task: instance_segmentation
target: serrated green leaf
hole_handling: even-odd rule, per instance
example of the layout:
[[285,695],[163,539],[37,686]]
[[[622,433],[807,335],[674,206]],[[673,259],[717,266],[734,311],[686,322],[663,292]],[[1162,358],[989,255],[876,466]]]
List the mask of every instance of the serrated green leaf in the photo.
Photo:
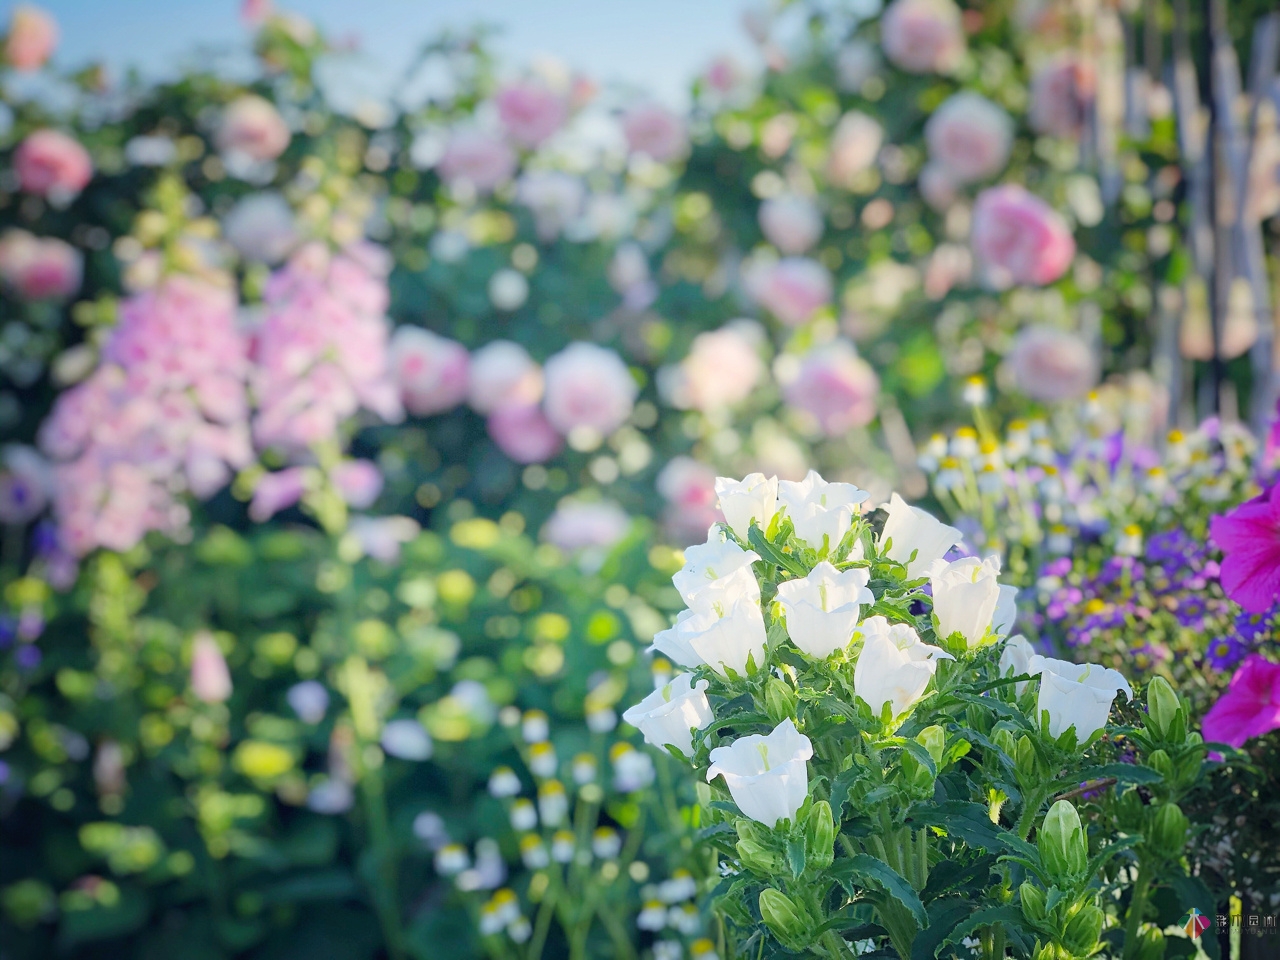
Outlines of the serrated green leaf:
[[898,901],[911,912],[920,926],[924,927],[928,922],[928,916],[916,892],[907,881],[883,861],[866,854],[860,854],[839,860],[832,866],[832,874],[851,896],[857,896],[858,882],[874,884]]
[[792,839],[787,841],[787,855],[788,865],[794,878],[799,879],[805,871],[806,861],[804,843],[802,839]]

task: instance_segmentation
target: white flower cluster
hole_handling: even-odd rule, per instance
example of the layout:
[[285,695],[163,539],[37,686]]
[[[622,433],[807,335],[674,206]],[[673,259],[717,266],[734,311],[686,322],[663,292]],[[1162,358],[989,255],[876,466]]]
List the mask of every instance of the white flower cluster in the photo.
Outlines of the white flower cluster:
[[[784,677],[776,654],[787,641],[808,661],[827,661],[833,669],[852,673],[853,691],[875,717],[899,724],[929,690],[941,661],[968,657],[983,648],[1005,642],[999,666],[1004,674],[1041,676],[1036,714],[1048,713],[1048,733],[1056,738],[1072,727],[1081,744],[1105,725],[1115,692],[1133,693],[1117,671],[1041,657],[1021,635],[1007,641],[1016,617],[1015,588],[999,584],[999,557],[944,559],[960,540],[960,532],[893,495],[881,533],[874,537],[861,512],[869,494],[848,483],[828,483],[812,470],[803,482],[788,482],[753,474],[740,481],[717,478],[716,487],[726,524],[711,527],[706,543],[689,548],[672,582],[688,605],[671,628],[655,635],[653,649],[692,671],[668,679],[622,716],[652,745],[695,756],[694,732],[706,729],[716,718],[708,691],[723,681],[736,696],[763,669]],[[743,814],[768,826],[793,817],[806,798],[813,745],[789,716],[766,735],[750,734],[710,750],[707,780],[721,776]],[[879,599],[870,589],[873,567],[886,564],[889,577],[897,564],[899,591]],[[760,572],[768,566],[758,551],[770,553],[782,577],[771,600],[763,600]],[[932,615],[903,615],[903,600],[931,603]],[[787,668],[792,683],[803,684],[805,675]],[[920,639],[931,628],[939,646]],[[900,601],[877,609],[878,599]]]

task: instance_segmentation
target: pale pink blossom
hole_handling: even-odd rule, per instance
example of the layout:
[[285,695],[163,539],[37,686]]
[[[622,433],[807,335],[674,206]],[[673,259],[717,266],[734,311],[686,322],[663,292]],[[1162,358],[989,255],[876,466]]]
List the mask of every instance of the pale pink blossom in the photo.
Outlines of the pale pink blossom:
[[438,171],[443,181],[452,186],[467,186],[479,193],[490,193],[498,186],[510,179],[516,169],[517,158],[511,147],[499,137],[474,129],[460,129],[453,132],[438,166]]
[[367,509],[375,502],[383,487],[384,480],[382,474],[373,462],[361,459],[343,460],[331,471],[330,478],[335,488],[346,504],[356,509]]
[[307,468],[299,467],[290,467],[282,470],[262,475],[255,486],[249,509],[249,517],[257,522],[265,522],[282,510],[290,508],[298,503],[306,492],[308,472]]
[[291,136],[288,126],[276,108],[270,101],[255,95],[242,95],[225,108],[220,119],[216,135],[217,148],[224,154],[243,156],[253,161],[264,162],[278,158],[290,144]]
[[959,65],[966,48],[960,9],[950,0],[894,0],[885,10],[881,19],[881,40],[886,59],[903,70],[913,73],[949,73]]
[[693,409],[706,412],[735,406],[748,398],[756,388],[764,372],[764,366],[748,325],[759,327],[751,321],[736,321],[717,330],[699,334],[694,338],[688,354],[677,366],[660,371],[659,387],[665,399],[678,409]]
[[510,84],[502,88],[495,97],[495,103],[500,120],[508,135],[515,143],[527,148],[536,148],[563,126],[568,115],[568,106],[563,96],[537,80],[527,80]]
[[549,423],[560,433],[567,436],[576,429],[590,430],[602,437],[610,434],[625,422],[632,412],[638,388],[626,365],[616,353],[593,343],[574,342],[548,359],[544,367],[545,389],[543,408]]
[[553,240],[567,227],[573,224],[581,215],[586,195],[586,187],[580,177],[560,171],[548,170],[537,170],[521,174],[516,185],[516,202],[526,207],[532,212],[538,237],[545,241]]
[[805,323],[820,309],[829,305],[833,295],[833,282],[829,271],[814,259],[789,257],[772,263],[755,263],[748,268],[744,278],[747,291],[753,299],[785,325],[794,327]]
[[43,9],[22,3],[13,9],[8,36],[5,42],[5,61],[13,68],[20,71],[36,71],[49,60],[60,38],[56,21]]
[[870,43],[861,39],[854,39],[845,44],[836,54],[834,66],[836,71],[837,87],[844,92],[858,92],[867,80],[874,76],[881,66],[878,50]]
[[1094,75],[1091,67],[1072,53],[1066,52],[1057,55],[1038,69],[1031,82],[1028,122],[1037,132],[1056,137],[1074,139],[1081,134],[1094,91]]
[[401,399],[406,409],[415,416],[425,416],[446,411],[455,407],[467,398],[470,356],[461,344],[419,327],[401,326],[393,333],[390,344],[391,366]]
[[33,448],[23,445],[8,445],[0,449],[0,523],[11,525],[24,524],[36,518],[48,506],[53,490],[53,472],[49,463]]
[[974,207],[971,228],[971,244],[976,258],[984,267],[992,284],[998,287],[1020,284],[1042,285],[1054,282],[1066,272],[1075,254],[1075,242],[1066,220],[1041,199],[1020,186],[1009,184],[984,190],[978,197]]
[[82,282],[83,256],[77,249],[57,238],[38,238],[24,230],[12,229],[0,237],[0,277],[17,296],[25,300],[66,300],[78,291]]
[[567,500],[561,502],[543,527],[541,533],[542,539],[567,553],[586,548],[608,548],[620,541],[630,527],[631,519],[623,509],[615,503],[607,501],[593,502]]
[[717,504],[719,500],[715,490],[716,472],[712,467],[686,456],[677,456],[668,462],[659,473],[655,481],[656,489],[668,505],[664,515],[664,526],[669,536],[679,544],[690,544],[704,541],[709,526],[725,519]]
[[506,407],[529,407],[535,405],[543,398],[544,380],[541,368],[518,343],[507,340],[497,340],[483,346],[471,356],[467,399],[470,406],[480,414],[489,414]]
[[47,128],[38,130],[28,135],[17,148],[13,157],[14,170],[22,190],[40,196],[57,199],[74,197],[88,184],[93,175],[93,164],[88,152],[77,140],[59,131]]
[[233,691],[231,675],[224,656],[214,636],[207,631],[199,631],[193,641],[190,681],[191,691],[198,700],[207,703],[221,703],[229,699]]
[[1020,331],[1007,358],[1019,390],[1033,399],[1046,402],[1082,399],[1097,384],[1098,362],[1088,344],[1078,335],[1067,331],[1044,326],[1029,326]]
[[821,238],[824,227],[822,214],[811,199],[794,194],[785,194],[764,200],[759,208],[758,219],[764,236],[784,254],[795,255],[805,253]]
[[272,265],[280,263],[299,245],[300,237],[292,209],[282,194],[275,191],[264,191],[249,195],[237,201],[223,219],[223,235],[242,257]]
[[840,120],[832,134],[826,166],[826,178],[832,186],[842,189],[851,189],[856,183],[860,175],[874,165],[884,140],[884,130],[875,119],[859,111],[848,111]]
[[274,5],[272,0],[242,0],[240,8],[240,17],[243,23],[252,27],[262,26],[274,13]]
[[921,196],[929,207],[938,212],[946,212],[958,199],[958,185],[949,172],[939,164],[927,163],[920,172],[918,179],[918,186]]
[[925,126],[925,136],[931,163],[941,166],[956,183],[966,184],[988,179],[1003,170],[1008,161],[1013,141],[1013,121],[1005,111],[981,95],[971,91],[962,91],[945,100],[930,117]]
[[559,453],[563,446],[563,438],[551,425],[540,407],[535,405],[525,406],[512,405],[499,408],[487,418],[486,426],[490,437],[502,452],[517,463],[528,464],[545,462]]
[[642,154],[660,163],[670,162],[683,156],[688,147],[688,134],[683,120],[672,112],[656,104],[648,103],[636,106],[626,112],[622,119],[623,131],[630,150],[633,154]]
[[872,367],[859,355],[851,342],[840,339],[833,342],[815,346],[804,358],[796,375],[784,388],[784,398],[789,405],[812,416],[825,434],[835,436],[853,428],[864,426],[875,418],[879,381]]
[[729,55],[722,55],[715,58],[708,66],[703,75],[703,81],[707,89],[722,98],[730,96],[737,91],[746,79],[746,74],[736,59]]

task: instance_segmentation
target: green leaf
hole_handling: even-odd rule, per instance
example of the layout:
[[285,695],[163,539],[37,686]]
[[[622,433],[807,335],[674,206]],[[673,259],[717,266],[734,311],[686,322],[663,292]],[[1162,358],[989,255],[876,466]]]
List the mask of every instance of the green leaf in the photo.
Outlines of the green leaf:
[[912,945],[912,960],[933,960],[936,952],[957,924],[972,913],[973,905],[967,900],[950,898],[929,904],[929,925],[917,935]]
[[[1209,917],[1215,917],[1218,912],[1214,898],[1200,878],[1181,875],[1171,879],[1167,882],[1186,910],[1193,906]],[[1217,936],[1203,936],[1197,941],[1212,960],[1220,960],[1221,954]]]
[[120,899],[110,907],[98,905],[86,910],[69,911],[63,914],[59,927],[57,942],[60,948],[68,952],[83,944],[123,936],[141,928],[146,924],[151,912],[151,903],[146,894],[132,887],[122,886],[120,890]]
[[1095,780],[1114,778],[1118,783],[1140,785],[1157,783],[1163,780],[1162,775],[1150,768],[1136,764],[1113,763],[1085,768],[1072,776],[1083,784]]
[[1004,924],[1006,931],[1022,927],[1023,921],[1021,909],[1012,905],[1003,905],[978,911],[955,926],[944,940],[935,948],[934,957],[945,947],[958,942],[977,930],[997,923]]
[[916,808],[911,817],[913,822],[939,827],[968,844],[993,853],[1009,853],[1038,862],[1038,854],[1035,848],[1012,832],[992,823],[986,806],[968,801],[949,801],[938,804],[922,805]]
[[873,884],[898,901],[912,913],[921,928],[928,924],[928,916],[916,892],[907,881],[883,861],[866,854],[858,854],[853,857],[837,860],[832,869],[833,875],[851,896],[856,896],[858,891],[858,880],[862,885]]
[[928,881],[922,894],[922,899],[930,901],[952,891],[972,886],[976,888],[974,892],[985,889],[990,872],[997,864],[996,857],[989,855],[983,855],[966,862],[951,858],[939,862],[930,869]]
[[862,771],[855,765],[837,775],[832,782],[829,799],[835,820],[838,824],[843,816],[843,810],[849,799],[849,792],[851,787],[858,779],[862,775]]
[[806,861],[804,843],[802,839],[792,839],[787,841],[787,858],[790,869],[794,878],[799,879],[805,871]]
[[798,577],[806,577],[809,571],[794,557],[784,553],[764,537],[757,526],[753,525],[749,532],[749,542],[752,548],[766,561],[781,567]]
[[901,745],[903,749],[910,753],[923,767],[929,771],[931,777],[937,777],[937,767],[935,762],[924,746],[912,739],[906,739]]

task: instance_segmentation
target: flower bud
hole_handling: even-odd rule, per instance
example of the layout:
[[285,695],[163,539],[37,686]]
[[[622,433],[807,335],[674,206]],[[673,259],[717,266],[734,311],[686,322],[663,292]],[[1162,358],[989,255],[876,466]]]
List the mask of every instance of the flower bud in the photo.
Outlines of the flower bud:
[[1024,916],[1030,924],[1037,925],[1044,922],[1046,915],[1046,899],[1044,891],[1029,882],[1023,882],[1019,889],[1020,900]]
[[803,909],[780,891],[772,888],[767,888],[761,892],[759,899],[759,909],[764,922],[783,945],[793,950],[803,950],[809,945],[814,925]]
[[1041,778],[1040,767],[1035,749],[1028,735],[1024,734],[1017,741],[1013,756],[1018,777],[1020,783],[1025,784],[1035,783]]
[[736,850],[740,861],[744,868],[760,876],[769,877],[778,875],[786,868],[782,858],[778,852],[753,840],[744,838],[737,841]]
[[1167,680],[1158,676],[1149,683],[1147,691],[1148,715],[1148,724],[1159,737],[1173,743],[1181,743],[1186,737],[1186,712],[1177,694]]
[[1177,804],[1170,802],[1160,806],[1154,816],[1150,836],[1151,843],[1157,851],[1170,859],[1175,859],[1180,856],[1185,845],[1189,822]]
[[794,690],[783,680],[775,676],[770,678],[765,687],[765,701],[766,713],[775,724],[780,723],[786,719],[795,717],[797,702]]
[[1167,780],[1171,779],[1173,774],[1173,764],[1167,752],[1161,749],[1156,749],[1146,759],[1146,765],[1159,773]]
[[835,826],[830,805],[825,801],[817,801],[812,805],[805,823],[805,833],[804,837],[806,860],[807,864],[817,870],[821,870],[831,865],[834,858],[834,846]]
[[992,742],[1005,754],[1011,758],[1016,755],[1017,742],[1012,732],[1006,728],[1000,728],[994,732],[991,738]]
[[1129,790],[1122,795],[1116,806],[1116,823],[1121,830],[1127,833],[1142,833],[1146,808],[1137,790]]
[[1165,938],[1163,932],[1154,927],[1148,927],[1141,935],[1135,954],[1135,960],[1163,960],[1165,953]]
[[937,766],[941,768],[946,744],[946,732],[940,725],[931,725],[920,732],[915,739],[924,747]]
[[1079,816],[1074,806],[1068,800],[1059,800],[1051,807],[1039,832],[1037,841],[1042,863],[1048,875],[1065,887],[1073,885],[1084,878],[1088,864],[1088,846]]
[[1085,904],[1069,919],[1062,934],[1063,944],[1076,956],[1088,956],[1094,953],[1104,920],[1103,910],[1093,904]]

